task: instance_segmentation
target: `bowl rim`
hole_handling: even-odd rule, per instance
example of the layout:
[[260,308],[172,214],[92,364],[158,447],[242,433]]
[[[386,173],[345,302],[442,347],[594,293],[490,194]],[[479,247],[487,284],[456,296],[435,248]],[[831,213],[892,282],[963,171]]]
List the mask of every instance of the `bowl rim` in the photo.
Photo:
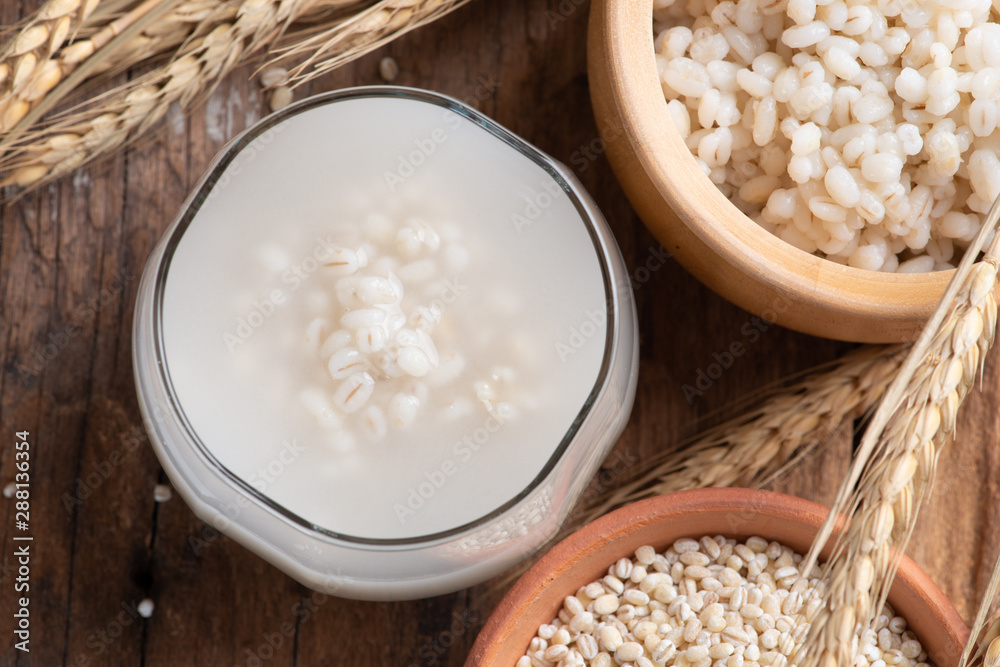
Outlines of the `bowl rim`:
[[[739,271],[770,287],[819,303],[843,317],[891,317],[897,319],[926,319],[955,270],[908,274],[886,273],[853,268],[800,250],[759,226],[739,209],[704,175],[673,125],[658,79],[651,25],[653,0],[595,0],[592,18],[603,22],[598,31],[606,46],[607,65],[613,69],[610,88],[627,140],[652,184],[685,225],[704,244]],[[721,212],[724,225],[714,214]]]
[[[519,620],[535,601],[561,577],[568,577],[575,564],[586,557],[607,551],[609,556],[601,561],[609,564],[618,558],[633,555],[621,539],[640,528],[673,520],[681,516],[731,514],[736,510],[741,514],[731,524],[747,522],[746,513],[771,517],[806,527],[815,535],[830,510],[823,505],[791,495],[765,490],[729,487],[686,490],[638,501],[604,515],[574,532],[554,546],[525,573],[504,596],[483,627],[465,663],[466,667],[495,664],[495,656],[499,646],[513,640],[514,629],[524,628]],[[922,602],[927,605],[934,620],[943,628],[942,639],[946,656],[956,663],[969,632],[958,612],[938,586],[914,561],[904,554],[900,559],[896,577],[889,595],[889,604],[905,615],[906,603]],[[842,519],[822,552],[824,557],[829,553],[843,525]],[[735,530],[733,535],[738,538],[753,535],[752,531]],[[567,596],[577,590],[567,587]],[[667,545],[653,545],[659,551]],[[577,587],[588,582],[575,582]]]

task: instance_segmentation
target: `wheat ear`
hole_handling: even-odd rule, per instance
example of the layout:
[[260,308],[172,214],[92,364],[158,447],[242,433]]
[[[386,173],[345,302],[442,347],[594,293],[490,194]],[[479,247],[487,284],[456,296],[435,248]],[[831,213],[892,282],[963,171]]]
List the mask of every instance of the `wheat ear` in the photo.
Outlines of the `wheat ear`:
[[[240,2],[212,0],[186,0],[155,22],[144,26],[142,30],[133,36],[115,53],[113,58],[105,58],[94,70],[91,75],[114,74],[172,51],[188,40],[208,34],[218,25],[235,20],[240,7]],[[286,13],[288,23],[299,25],[298,30],[288,32],[288,37],[293,40],[296,34],[318,29],[317,24],[322,24],[329,28],[343,21],[346,14],[364,4],[366,0],[311,0],[307,2],[296,1],[294,11]]]
[[[175,101],[184,111],[206,97],[228,72],[254,55],[276,45],[295,20],[304,24],[282,41],[291,45],[285,55],[300,54],[321,46],[325,51],[309,62],[316,71],[326,71],[356,57],[406,31],[440,16],[468,0],[393,0],[345,17],[345,13],[358,4],[356,0],[245,0],[237,4],[236,16],[213,27],[204,24],[179,47],[169,62],[137,80],[89,100],[85,108],[64,112],[45,127],[7,135],[0,143],[0,168],[6,173],[0,184],[34,188],[50,181],[139,137],[155,124]],[[70,90],[92,72],[77,69],[23,118],[15,129],[26,128],[58,100],[57,91]],[[133,38],[148,21],[130,23]],[[127,40],[120,40],[115,48],[126,48]],[[97,69],[98,61],[88,60],[87,66]],[[350,36],[342,42],[330,35]],[[156,11],[164,11],[162,3]],[[178,0],[159,0],[164,3]]]
[[[8,133],[0,143],[0,150],[12,146],[20,131],[33,124],[65,98],[74,93],[82,82],[100,76],[110,76],[176,51],[192,40],[205,36],[218,27],[236,20],[245,3],[234,0],[144,0],[118,0],[98,7],[88,23],[81,24],[74,41],[57,52],[51,47],[46,59],[37,61],[35,75],[25,78],[21,85],[10,90],[5,108],[0,106],[0,133]],[[323,21],[333,25],[346,12],[364,0],[291,0],[289,11],[279,11],[288,23],[301,22],[305,31],[310,22]]]
[[825,569],[826,592],[798,664],[804,667],[834,667],[852,662],[850,652],[857,625],[868,628],[884,603],[900,557],[914,527],[920,504],[933,482],[937,456],[954,430],[958,409],[980,373],[984,356],[993,343],[998,309],[993,292],[996,283],[998,261],[994,255],[1000,235],[996,236],[983,261],[974,260],[1000,218],[1000,203],[994,204],[976,240],[971,244],[941,302],[885,394],[868,427],[829,517],[802,563],[801,572],[810,572],[829,536],[833,523],[842,512],[849,518],[848,526],[837,540]]
[[13,127],[27,112],[31,105],[47,93],[58,81],[52,57],[84,23],[96,7],[98,0],[49,0],[38,11],[11,39],[0,54],[0,132]]
[[1000,610],[994,613],[992,621],[989,620],[990,611],[1000,596],[1000,554],[998,554],[984,597],[981,603],[959,662],[959,667],[967,667],[971,665],[986,667],[1000,667]]
[[[91,71],[90,76],[114,74],[175,50],[190,38],[206,34],[215,26],[235,19],[240,4],[229,1],[209,0],[184,0],[153,22],[144,24],[141,29],[129,37],[111,57],[101,58]],[[99,31],[81,30],[81,39],[92,40]],[[131,9],[124,16],[133,14]],[[93,53],[97,49],[87,49]]]
[[[103,24],[91,38],[78,41],[60,51],[57,57],[48,60],[42,67],[45,73],[33,86],[26,96],[20,97],[14,95],[8,96],[0,127],[0,152],[5,160],[13,147],[24,142],[23,136],[27,133],[27,144],[41,133],[28,131],[34,123],[91,75],[91,71],[109,59],[134,35],[172,9],[181,0],[146,0],[109,24]],[[8,184],[15,182],[8,178],[2,182]],[[21,151],[14,150],[14,156]]]
[[271,43],[303,3],[294,1],[246,0],[238,8],[234,21],[217,24],[208,34],[187,41],[171,61],[127,85],[118,87],[96,98],[88,108],[65,115],[49,126],[41,137],[33,137],[23,145],[16,145],[1,159],[9,173],[1,185],[38,185],[58,177],[95,158],[106,154],[146,131],[164,115],[171,104],[178,103],[184,110],[210,93],[223,77],[253,51]]
[[998,553],[984,596],[976,615],[970,633],[959,662],[959,667],[967,667],[971,665],[986,667],[1000,667],[1000,609],[993,612],[992,621],[989,614],[1000,599],[1000,553]]
[[829,438],[845,419],[862,414],[874,405],[898,368],[907,346],[871,346],[858,349],[765,400],[755,409],[738,418],[730,420],[699,435],[689,445],[643,463],[649,470],[639,478],[623,485],[585,511],[584,521],[589,521],[611,510],[639,499],[690,488],[755,485],[761,483]]
[[354,16],[333,27],[304,32],[302,37],[279,50],[272,64],[301,60],[289,73],[288,85],[292,87],[300,85],[374,49],[409,31],[433,21],[465,4],[469,0],[380,0]]

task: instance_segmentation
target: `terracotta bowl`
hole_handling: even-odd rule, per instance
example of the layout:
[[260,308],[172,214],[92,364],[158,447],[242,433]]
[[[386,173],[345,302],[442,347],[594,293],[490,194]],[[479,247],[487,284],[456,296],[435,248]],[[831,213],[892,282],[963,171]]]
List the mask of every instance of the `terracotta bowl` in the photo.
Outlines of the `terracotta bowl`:
[[914,339],[945,289],[953,271],[920,274],[889,274],[846,267],[799,250],[761,228],[722,195],[698,167],[670,118],[657,74],[653,47],[652,18],[653,0],[594,0],[591,4],[588,56],[591,95],[597,122],[609,160],[629,200],[651,231],[697,279],[736,305],[789,328],[824,337],[861,342],[894,342]]
[[[676,493],[630,504],[591,523],[559,543],[524,574],[498,605],[482,630],[466,662],[466,667],[512,667],[525,651],[540,625],[554,619],[565,597],[606,573],[608,566],[620,558],[631,556],[638,547],[648,543],[661,551],[679,538],[721,534],[741,538],[757,535],[782,543],[804,554],[829,510],[815,503],[779,493],[744,489],[703,489]],[[945,595],[911,559],[903,557],[888,600],[918,637],[937,667],[955,667],[969,631]]]

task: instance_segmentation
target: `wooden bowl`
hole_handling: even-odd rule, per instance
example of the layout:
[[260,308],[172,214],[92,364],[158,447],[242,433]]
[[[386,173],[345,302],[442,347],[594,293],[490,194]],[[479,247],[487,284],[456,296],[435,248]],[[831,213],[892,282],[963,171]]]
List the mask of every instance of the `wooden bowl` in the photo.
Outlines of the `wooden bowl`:
[[[633,556],[635,549],[647,543],[662,551],[678,538],[720,534],[740,538],[758,535],[806,553],[829,509],[807,500],[767,491],[728,488],[685,491],[637,502],[597,519],[559,543],[522,576],[501,601],[479,635],[466,662],[466,667],[511,667],[526,650],[539,626],[554,619],[566,596],[574,594],[579,587],[601,577],[618,558]],[[903,556],[888,601],[908,623],[937,667],[955,667],[969,631],[945,595],[913,561]]]
[[742,308],[787,327],[818,336],[860,342],[895,342],[915,339],[942,294],[953,271],[918,274],[893,274],[849,268],[801,251],[764,230],[733,205],[700,170],[670,118],[656,70],[652,28],[652,0],[592,0],[589,29],[588,64],[592,102],[606,152],[621,185],[632,204],[649,229],[691,273],[710,288]]

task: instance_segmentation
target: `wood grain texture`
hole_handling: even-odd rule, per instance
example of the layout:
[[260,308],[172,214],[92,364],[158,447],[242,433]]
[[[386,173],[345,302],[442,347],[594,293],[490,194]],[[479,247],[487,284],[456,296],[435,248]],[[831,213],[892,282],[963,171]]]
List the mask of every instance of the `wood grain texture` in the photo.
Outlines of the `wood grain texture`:
[[[451,595],[415,602],[369,603],[332,599],[310,591],[196,519],[179,498],[155,505],[152,487],[166,480],[143,434],[133,385],[130,334],[138,276],[153,246],[213,156],[229,138],[266,113],[266,100],[245,67],[223,82],[204,108],[186,118],[172,113],[154,139],[0,209],[0,487],[14,478],[13,432],[28,429],[33,439],[32,653],[24,655],[12,646],[14,505],[0,496],[0,665],[52,667],[59,665],[170,666],[461,665],[480,627],[511,581],[509,576]],[[671,259],[659,261],[659,244],[633,213],[606,160],[607,145],[594,124],[586,70],[587,4],[554,0],[478,0],[424,29],[420,29],[299,91],[297,95],[378,82],[378,60],[391,54],[401,65],[397,83],[436,90],[469,102],[572,168],[594,196],[613,228],[636,284],[642,343],[638,397],[629,425],[594,485],[607,485],[643,465],[641,460],[732,414],[732,405],[759,387],[840,355],[851,347],[771,326],[716,296]],[[988,362],[983,392],[972,396],[959,422],[959,440],[942,454],[940,479],[910,552],[969,620],[1000,541],[991,531],[998,518],[997,366]],[[852,443],[850,428],[843,428],[822,450],[772,488],[828,502],[846,469]],[[689,402],[683,391],[736,342],[746,349],[706,391]],[[2,1],[0,15],[8,24],[35,5]],[[157,604],[151,619],[138,618],[133,605],[147,596]]]

